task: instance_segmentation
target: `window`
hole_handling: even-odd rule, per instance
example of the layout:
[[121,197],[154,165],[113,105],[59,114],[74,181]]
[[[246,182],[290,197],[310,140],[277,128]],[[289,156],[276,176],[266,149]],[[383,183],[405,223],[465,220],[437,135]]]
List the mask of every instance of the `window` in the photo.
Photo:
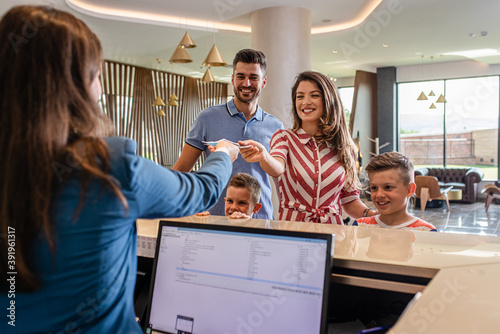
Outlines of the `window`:
[[[399,123],[400,135],[400,152],[408,156],[415,165],[431,165],[444,166],[444,148],[443,144],[444,126],[443,120],[444,110],[444,103],[434,103],[440,94],[444,94],[444,81],[432,81],[430,82],[421,82],[398,85],[398,105],[400,124]],[[429,98],[426,100],[416,100],[422,92]],[[436,96],[429,96],[432,90]],[[436,108],[429,109],[432,105]]]
[[[398,99],[400,142],[400,152],[410,157],[416,166],[437,166],[452,167],[475,166],[483,169],[485,174],[484,179],[494,180],[498,179],[498,134],[499,112],[499,78],[495,76],[487,77],[430,81],[398,84]],[[440,103],[436,102],[440,94],[444,95],[447,103]],[[427,96],[428,100],[416,100],[422,91]],[[436,96],[429,96],[432,90]]]
[[341,87],[343,88],[338,88],[339,94],[341,100],[343,105],[344,111],[346,118],[348,126],[349,124],[352,107],[353,97],[354,91],[354,87]]

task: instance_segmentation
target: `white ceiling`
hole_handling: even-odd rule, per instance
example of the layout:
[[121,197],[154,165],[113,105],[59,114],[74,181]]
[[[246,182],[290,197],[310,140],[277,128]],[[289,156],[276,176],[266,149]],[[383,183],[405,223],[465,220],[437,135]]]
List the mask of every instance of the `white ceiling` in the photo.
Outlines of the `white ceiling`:
[[[232,24],[250,28],[250,13],[258,9],[280,6],[303,7],[311,11],[313,29],[339,25],[360,16],[368,6],[381,0],[259,0],[246,1],[240,0],[180,0],[176,1],[154,0],[70,0],[8,0],[0,2],[0,10],[2,14],[14,5],[23,3],[51,5],[71,12],[86,22],[102,41],[106,58],[132,64],[198,77],[205,71],[201,64],[215,40],[225,60],[230,64],[236,51],[251,46],[251,33],[214,29],[217,25]],[[376,67],[416,65],[434,62],[448,62],[470,59],[489,64],[500,64],[500,0],[383,0],[363,23],[348,29],[312,35],[311,42],[312,69],[334,77],[354,76],[356,70],[376,71]],[[169,64],[168,60],[187,29],[198,47],[189,50],[194,63],[184,64]],[[488,48],[493,55],[480,56],[446,55],[450,53]],[[231,68],[211,68],[217,80],[229,81]],[[86,8],[93,6],[96,11],[120,11],[119,15],[92,13]],[[137,18],[136,13],[146,16],[156,15],[156,22]],[[170,23],[161,20],[170,17]]]

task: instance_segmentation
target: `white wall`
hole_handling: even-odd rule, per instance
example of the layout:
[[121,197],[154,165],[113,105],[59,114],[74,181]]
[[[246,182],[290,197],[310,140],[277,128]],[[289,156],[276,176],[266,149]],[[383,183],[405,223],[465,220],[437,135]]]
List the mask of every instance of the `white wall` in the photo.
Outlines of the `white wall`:
[[500,75],[500,64],[488,64],[473,60],[464,60],[461,61],[437,63],[422,65],[402,66],[397,68],[397,83],[420,81],[472,77],[495,75]]
[[[500,75],[500,64],[488,64],[474,60],[461,60],[463,61],[447,62],[435,62],[431,64],[404,66],[397,67],[397,82],[399,83],[421,81],[431,80],[450,79],[474,77],[496,75]],[[350,87],[354,86],[354,77],[344,77],[342,78],[337,78],[335,83],[337,87]]]

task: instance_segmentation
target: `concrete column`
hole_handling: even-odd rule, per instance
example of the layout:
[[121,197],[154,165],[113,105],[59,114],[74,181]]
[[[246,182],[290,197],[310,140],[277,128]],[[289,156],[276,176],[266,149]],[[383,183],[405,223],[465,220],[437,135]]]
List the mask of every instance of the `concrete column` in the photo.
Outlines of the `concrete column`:
[[[259,10],[251,13],[252,40],[251,44],[252,48],[263,51],[267,58],[267,69],[266,73],[268,80],[267,85],[259,99],[259,105],[267,112],[279,118],[283,123],[285,128],[291,128],[293,120],[291,113],[292,104],[291,97],[291,88],[297,74],[303,71],[311,69],[310,51],[311,17],[310,11],[302,8],[294,7],[272,7]],[[271,180],[273,191],[272,199],[275,219],[278,219],[279,200],[278,191],[275,183]]]
[[380,146],[387,142],[390,144],[383,148],[382,148],[379,153],[391,152],[399,149],[399,135],[397,131],[397,107],[396,103],[397,95],[396,68],[394,67],[386,67],[382,68],[377,68],[377,109],[378,113],[377,122],[377,137],[378,135]]
[[311,20],[311,14],[309,10],[296,7],[272,7],[259,10],[251,13],[252,47],[265,53],[268,61],[267,70],[268,83],[259,100],[259,105],[267,112],[279,118],[287,129],[292,126],[291,105],[291,89],[295,76],[300,72],[311,69],[310,50]]

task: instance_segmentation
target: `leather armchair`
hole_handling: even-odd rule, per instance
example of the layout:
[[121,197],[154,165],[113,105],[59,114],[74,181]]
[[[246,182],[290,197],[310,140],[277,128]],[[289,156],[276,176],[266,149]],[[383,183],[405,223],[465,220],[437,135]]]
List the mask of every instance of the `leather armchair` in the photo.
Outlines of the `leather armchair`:
[[461,168],[431,168],[423,167],[415,170],[415,176],[419,175],[426,176],[434,176],[438,179],[440,187],[446,187],[453,186],[453,189],[458,189],[462,190],[462,199],[456,202],[472,203],[476,202],[478,197],[478,191],[477,186],[484,176],[484,172],[480,169],[475,167]]

